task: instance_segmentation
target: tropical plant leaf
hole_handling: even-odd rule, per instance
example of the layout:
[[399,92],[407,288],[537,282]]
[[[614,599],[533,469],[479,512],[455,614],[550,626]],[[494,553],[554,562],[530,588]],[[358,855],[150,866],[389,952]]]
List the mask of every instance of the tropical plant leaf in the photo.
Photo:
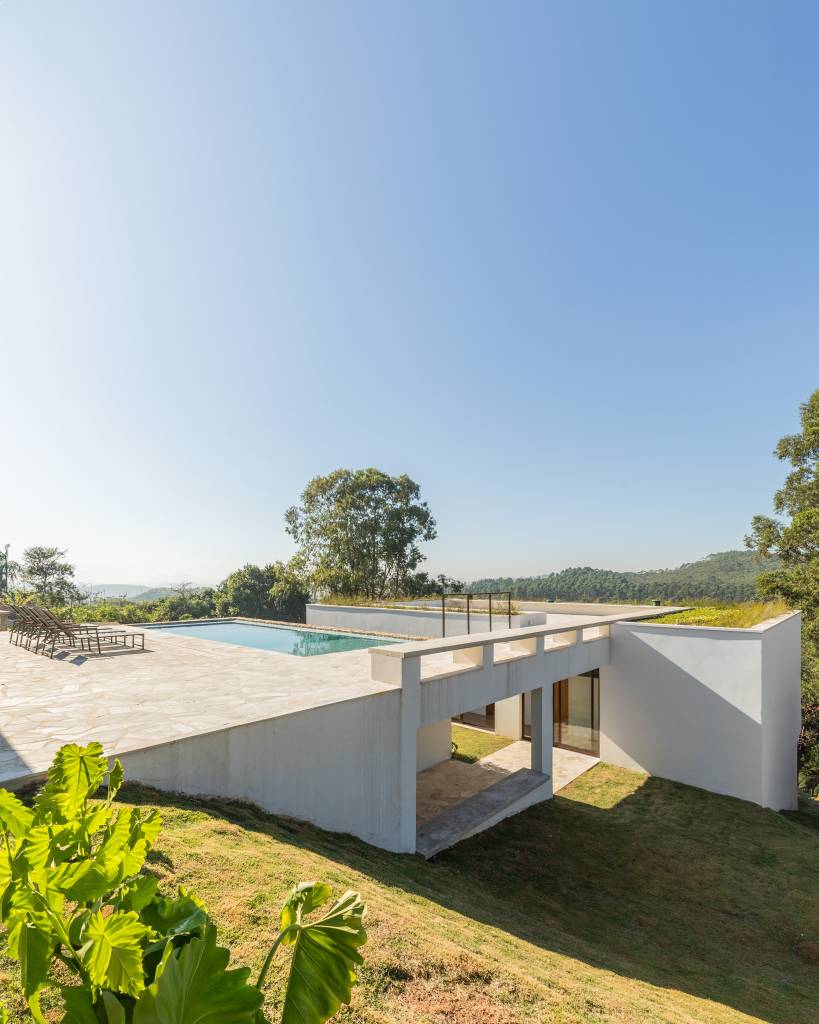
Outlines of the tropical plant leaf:
[[[290,893],[281,911],[280,918],[280,928],[282,932],[286,931],[289,927],[325,904],[332,897],[332,888],[325,883],[300,883]],[[289,944],[296,941],[296,933],[283,939],[284,944]]]
[[101,994],[101,998],[105,1012],[107,1024],[126,1024],[126,1015],[124,1007],[115,994],[109,991],[103,990]]
[[64,745],[56,754],[48,773],[46,785],[35,800],[35,816],[43,820],[55,817],[67,820],[75,816],[84,802],[98,790],[107,771],[107,762],[100,743],[93,742],[84,747],[74,744]]
[[144,989],[142,943],[153,935],[151,928],[141,923],[136,913],[115,911],[107,917],[100,912],[93,913],[84,931],[85,944],[82,949],[83,960],[88,970],[91,981],[98,986],[136,996]]
[[51,960],[51,956],[55,943],[50,931],[45,931],[31,921],[21,925],[17,939],[17,955],[20,962],[21,986],[33,1016],[41,1024],[45,1023],[39,1004],[39,992],[46,980]]
[[15,795],[4,789],[0,789],[0,826],[19,840],[25,837],[32,825],[34,816],[32,811]]
[[100,1024],[93,1007],[90,991],[86,988],[75,986],[63,986],[60,990],[64,1005],[65,1012],[61,1020],[61,1024]]
[[180,886],[178,898],[174,899],[159,898],[144,907],[140,918],[160,935],[165,936],[187,933],[195,933],[200,936],[204,934],[209,919],[203,903],[189,893],[185,888]]
[[90,903],[100,898],[112,888],[116,874],[91,860],[84,860],[60,865],[52,869],[46,869],[46,873],[52,886],[64,894],[71,900],[77,903]]
[[125,852],[123,863],[124,877],[138,873],[147,858],[148,852],[153,845],[161,829],[161,817],[157,811],[151,811],[143,819],[136,808],[132,814],[131,830]]
[[63,895],[55,890],[44,887],[40,893],[20,884],[16,884],[10,887],[10,897],[4,899],[4,917],[8,954],[14,958],[21,959],[20,942],[23,937],[22,931],[25,924],[33,924],[45,934],[51,934],[52,925],[49,910],[57,915],[61,914],[64,901]]
[[281,941],[294,947],[281,1024],[322,1024],[339,1010],[341,1003],[349,1003],[352,987],[357,979],[356,968],[364,961],[357,949],[367,941],[363,921],[365,907],[358,893],[349,891],[340,897],[324,916],[312,922],[305,921],[303,917],[326,903],[330,895],[329,886],[304,882],[292,891],[282,911],[282,925],[291,930]]
[[261,992],[247,982],[249,969],[225,970],[229,959],[229,950],[216,946],[216,929],[212,924],[207,927],[204,938],[195,938],[176,952],[171,941],[167,943],[162,960],[157,969],[155,981],[141,995],[134,1009],[133,1024],[254,1024],[263,999]]
[[125,911],[134,911],[138,913],[155,899],[158,885],[156,878],[150,875],[139,875],[122,887],[115,902],[118,909]]
[[124,779],[124,772],[122,764],[119,758],[116,758],[112,769],[109,774],[108,783],[107,802],[110,804],[114,799],[122,786]]

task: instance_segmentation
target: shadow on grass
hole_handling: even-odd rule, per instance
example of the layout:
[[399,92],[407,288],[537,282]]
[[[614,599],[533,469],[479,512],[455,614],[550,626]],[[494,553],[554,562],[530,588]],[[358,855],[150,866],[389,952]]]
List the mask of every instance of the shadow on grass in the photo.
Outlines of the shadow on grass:
[[428,862],[413,856],[390,854],[346,835],[329,833],[300,822],[271,816],[248,804],[172,797],[136,786],[127,787],[125,799],[162,806],[193,807],[330,859],[383,884],[399,888],[456,913],[507,932],[537,946],[617,974],[715,1001],[774,1024],[800,1024],[815,1021],[819,966],[803,963],[795,950],[801,939],[819,940],[819,838],[801,825],[749,804],[657,778],[648,778],[600,764],[553,800],[530,809]]

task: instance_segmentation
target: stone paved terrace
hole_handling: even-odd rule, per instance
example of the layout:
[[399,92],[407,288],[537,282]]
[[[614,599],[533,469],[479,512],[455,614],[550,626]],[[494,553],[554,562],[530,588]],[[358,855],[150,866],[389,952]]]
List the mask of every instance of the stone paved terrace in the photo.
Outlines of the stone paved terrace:
[[367,649],[307,658],[145,630],[146,651],[120,649],[101,655],[83,655],[66,648],[51,659],[8,643],[8,635],[0,632],[0,785],[9,785],[46,770],[56,749],[66,742],[99,740],[110,756],[170,741],[386,691],[393,687],[371,679]]

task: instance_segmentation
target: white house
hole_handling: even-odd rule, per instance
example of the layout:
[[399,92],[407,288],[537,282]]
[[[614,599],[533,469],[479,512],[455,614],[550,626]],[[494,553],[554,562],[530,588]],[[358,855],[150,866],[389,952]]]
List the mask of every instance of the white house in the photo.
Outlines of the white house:
[[[122,759],[128,776],[171,791],[248,799],[271,812],[311,821],[325,829],[348,832],[385,849],[429,855],[543,799],[597,758],[779,810],[797,805],[796,746],[800,723],[800,614],[796,611],[748,629],[677,626],[643,621],[665,609],[588,605],[553,605],[524,612],[518,622],[493,621],[493,631],[457,633],[459,619],[448,617],[447,636],[304,657],[199,638],[202,628],[146,631],[146,651],[120,657],[50,659],[0,643],[0,682],[3,692],[0,783],[14,786],[41,774],[61,742],[97,739]],[[309,629],[341,627],[368,633],[388,626],[391,633],[432,632],[436,613],[414,609],[385,619],[381,609],[309,606],[306,644],[313,641]],[[451,722],[459,720],[503,734],[514,742],[491,759],[473,766],[451,760]]]
[[[130,775],[169,788],[247,797],[274,812],[305,818],[327,829],[347,831],[386,849],[430,854],[540,800],[552,798],[555,764],[566,750],[778,809],[797,806],[796,745],[800,724],[800,614],[795,612],[746,630],[668,625],[640,621],[663,610],[554,604],[535,624],[371,648],[366,692],[207,736],[207,741],[191,738],[125,757]],[[496,781],[430,819],[419,821],[417,796],[428,769],[450,762],[452,721],[462,717],[526,744],[528,762],[496,776]],[[348,629],[365,630],[384,625],[377,609],[354,608],[345,615]],[[311,605],[308,624],[326,626],[325,611]],[[310,658],[318,671],[326,658]],[[334,606],[335,625],[345,616]]]

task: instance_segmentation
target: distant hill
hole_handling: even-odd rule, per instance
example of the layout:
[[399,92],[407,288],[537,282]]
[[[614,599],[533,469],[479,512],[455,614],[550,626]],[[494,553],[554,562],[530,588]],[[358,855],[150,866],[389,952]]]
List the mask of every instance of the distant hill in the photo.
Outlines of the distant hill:
[[139,585],[129,584],[78,584],[80,590],[89,592],[98,597],[111,598],[118,598],[122,597],[132,599],[137,595],[149,590],[146,584]]
[[756,597],[755,579],[760,573],[776,566],[775,559],[760,559],[751,551],[728,551],[712,554],[699,561],[684,564],[676,568],[627,572],[587,567],[575,567],[539,576],[512,578],[485,578],[469,583],[467,589],[472,591],[509,590],[519,599],[588,600],[593,601],[646,601],[659,600],[665,602],[709,601],[726,602],[750,600]]
[[147,589],[136,594],[131,597],[132,601],[136,602],[157,601],[167,597],[173,596],[174,592],[171,588],[157,588]]
[[96,598],[111,600],[123,599],[132,602],[155,601],[173,595],[174,591],[170,588],[156,587],[151,588],[146,585],[122,584],[79,584],[80,591],[89,592]]

